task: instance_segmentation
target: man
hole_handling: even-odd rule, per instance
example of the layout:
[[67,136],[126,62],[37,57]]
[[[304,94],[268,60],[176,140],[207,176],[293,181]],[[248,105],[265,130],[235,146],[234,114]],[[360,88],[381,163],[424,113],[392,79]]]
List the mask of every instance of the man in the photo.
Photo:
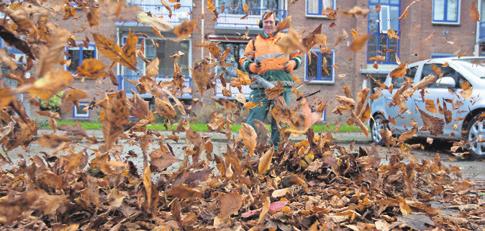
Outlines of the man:
[[[250,41],[246,47],[244,56],[239,60],[243,70],[251,74],[259,75],[266,80],[275,84],[280,81],[285,88],[282,95],[287,104],[290,100],[291,88],[294,84],[291,74],[294,70],[300,66],[301,62],[301,58],[297,52],[290,55],[286,54],[276,43],[284,34],[276,31],[276,21],[274,12],[265,12],[262,17],[261,21],[259,25],[263,30],[256,38]],[[270,107],[273,102],[267,99],[263,86],[253,83],[251,86],[252,90],[249,101],[260,103],[259,106],[250,110],[246,123],[254,127],[254,120],[264,121],[268,114]],[[278,149],[280,138],[280,134],[275,120],[271,118],[271,139],[275,149]]]

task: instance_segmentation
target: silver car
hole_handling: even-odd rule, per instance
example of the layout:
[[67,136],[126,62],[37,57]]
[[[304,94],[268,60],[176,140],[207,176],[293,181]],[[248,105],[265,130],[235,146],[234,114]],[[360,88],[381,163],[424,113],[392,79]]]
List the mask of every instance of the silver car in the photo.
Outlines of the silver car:
[[[485,108],[485,57],[456,57],[454,58],[443,58],[431,59],[412,63],[407,66],[405,77],[393,78],[389,74],[384,83],[386,87],[374,88],[375,91],[380,91],[371,103],[371,113],[373,117],[370,121],[372,139],[376,143],[383,144],[381,129],[388,128],[394,135],[398,135],[417,127],[417,136],[453,140],[463,140],[465,145],[474,157],[485,157]],[[430,84],[420,89],[416,85],[426,77],[441,76]],[[403,88],[411,88],[407,95],[403,93]],[[396,97],[395,93],[405,95],[405,97]],[[438,126],[439,133],[436,129],[429,128]]]

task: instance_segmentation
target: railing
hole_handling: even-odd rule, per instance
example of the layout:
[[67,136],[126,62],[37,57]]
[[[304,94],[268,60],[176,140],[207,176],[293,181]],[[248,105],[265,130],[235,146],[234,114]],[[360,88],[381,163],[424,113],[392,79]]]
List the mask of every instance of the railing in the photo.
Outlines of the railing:
[[[137,93],[139,94],[140,93],[136,90],[136,86],[134,86],[129,80],[136,81],[141,77],[137,75],[118,75],[117,80],[118,78],[118,90],[125,90],[126,95],[132,95],[132,90]],[[184,87],[188,88],[192,88],[192,81],[191,77],[188,76],[184,78]],[[192,98],[192,94],[188,93],[184,93],[183,95],[178,98],[183,99],[190,99]],[[163,82],[167,81],[167,82],[172,80],[172,78],[157,77],[156,80],[158,82],[162,81]],[[139,95],[143,98],[150,98],[152,94],[146,93],[145,94],[141,94]]]
[[479,27],[479,40],[481,41],[485,41],[485,21],[481,21],[483,22],[480,22]]
[[162,17],[166,21],[172,23],[179,23],[183,21],[191,18],[192,6],[186,5],[182,6],[177,9],[173,9],[173,5],[171,2],[170,4],[172,7],[172,17],[168,17],[170,16],[169,12],[159,1],[151,3],[145,0],[130,0],[127,4],[131,6],[135,6],[140,7],[142,11],[146,12],[150,12],[152,16],[157,17]]
[[[229,8],[225,7],[223,12],[219,14],[217,21],[217,27],[240,27],[257,28],[259,21],[263,13],[271,9],[261,8],[254,8],[249,10],[249,15],[244,19],[240,19],[245,15],[241,7],[234,9]],[[287,16],[287,10],[273,10],[276,14],[276,19],[280,21]],[[219,10],[220,13],[220,9]]]

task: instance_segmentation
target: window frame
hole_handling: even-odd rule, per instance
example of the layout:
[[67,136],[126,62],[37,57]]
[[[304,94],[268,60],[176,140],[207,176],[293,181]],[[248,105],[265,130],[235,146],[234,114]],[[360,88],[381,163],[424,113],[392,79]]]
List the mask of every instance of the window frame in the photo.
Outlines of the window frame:
[[460,25],[461,19],[461,0],[456,0],[458,5],[457,10],[457,17],[456,21],[448,20],[448,1],[451,1],[449,0],[442,0],[444,1],[444,5],[442,6],[444,9],[443,13],[444,15],[444,19],[442,20],[437,20],[434,18],[435,4],[435,0],[432,0],[432,10],[431,14],[432,20],[432,24],[443,25]]
[[[305,60],[304,66],[305,64],[305,69],[304,82],[308,83],[309,84],[335,84],[335,65],[334,67],[335,62],[335,58],[336,54],[335,49],[331,50],[332,61],[331,68],[331,80],[324,80],[324,77],[320,70],[322,69],[322,63],[320,60],[322,56],[323,58],[323,54],[318,48],[314,48],[310,50],[312,51],[316,51],[318,56],[317,69],[317,76],[313,79],[309,79],[308,72],[308,55],[305,55]],[[319,75],[320,73],[320,79],[318,79]]]
[[[73,114],[73,118],[80,119],[85,119],[90,118],[90,113],[88,109],[85,113],[79,113],[77,108],[76,104],[73,104],[73,111],[72,109]],[[89,102],[79,102],[79,106],[84,105],[85,107],[89,107]]]
[[[375,37],[376,49],[377,47],[376,53],[380,52],[381,42],[381,36],[386,36],[386,49],[389,49],[391,45],[390,43],[390,39],[387,34],[387,29],[384,34],[380,26],[382,25],[381,18],[382,7],[387,7],[390,19],[391,7],[398,7],[398,12],[400,16],[402,8],[401,5],[402,0],[398,0],[398,4],[392,1],[380,0],[369,0],[368,3],[369,9],[375,10],[375,5],[381,4],[381,10],[378,14],[377,20],[380,22],[371,22],[370,20],[371,14],[369,13],[367,17],[367,31],[370,36]],[[391,61],[391,55],[394,54],[400,57],[400,38],[395,42],[397,42],[396,51],[392,53],[388,52],[384,54],[379,54],[386,57],[385,61],[378,63],[382,65],[390,64],[394,65],[398,63]],[[375,62],[368,59],[373,56],[369,56],[369,45],[370,39],[368,39],[366,47],[366,54],[367,64],[371,65]],[[392,28],[392,22],[390,21],[387,28],[391,28],[396,31],[399,37],[401,37],[401,27],[399,19],[398,22],[398,28]],[[371,23],[377,23],[378,25],[377,32],[371,32]],[[386,54],[389,53],[389,55]]]
[[[323,8],[323,5],[321,0],[319,1],[318,6],[318,12],[320,13],[316,14],[308,13],[309,6],[308,1],[310,0],[305,0],[305,16],[309,18],[317,18],[328,19],[329,17],[325,15],[322,15],[321,12],[326,8]],[[332,7],[330,7],[334,10],[336,10],[336,0],[332,0]]]
[[[72,50],[79,50],[79,58],[80,62],[78,67],[81,65],[84,59],[83,50],[93,50],[94,52],[94,58],[97,59],[98,59],[98,55],[97,48],[95,44],[96,43],[90,43],[88,44],[88,48],[85,48],[82,42],[76,41],[76,47],[72,47],[66,46],[65,48],[65,52],[67,55],[69,51]],[[64,65],[64,70],[69,71],[72,73],[76,73],[77,72],[77,68],[76,66],[76,70],[72,71],[69,70],[69,66],[65,64]],[[65,60],[67,60],[67,58],[71,58],[69,56],[65,55]]]

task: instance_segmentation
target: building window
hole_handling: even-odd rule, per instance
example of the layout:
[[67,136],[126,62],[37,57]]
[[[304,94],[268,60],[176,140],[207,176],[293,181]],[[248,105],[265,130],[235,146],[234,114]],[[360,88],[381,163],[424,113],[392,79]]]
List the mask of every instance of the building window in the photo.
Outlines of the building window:
[[[370,12],[368,16],[368,27],[369,39],[367,43],[367,51],[368,63],[373,63],[374,61],[370,60],[371,57],[380,56],[385,57],[383,64],[396,64],[396,55],[399,55],[399,39],[389,38],[388,31],[392,29],[394,31],[400,36],[400,26],[399,22],[400,10],[400,0],[369,0],[369,6]],[[376,11],[376,7],[377,3],[381,5],[379,13]]]
[[73,105],[73,118],[89,118],[89,109],[88,111],[89,103],[87,102],[79,102],[79,106]]
[[224,9],[223,13],[227,14],[240,15],[244,15],[243,6],[246,3],[249,7],[249,15],[262,15],[266,10],[279,11],[278,4],[278,0],[242,0],[244,1],[236,0],[218,0],[217,3],[219,10]]
[[306,16],[318,16],[325,17],[324,12],[324,10],[329,9],[335,9],[336,4],[336,0],[306,0]]
[[66,48],[66,59],[70,60],[70,64],[65,66],[66,70],[68,70],[72,72],[76,72],[77,71],[77,67],[81,65],[84,59],[92,58],[96,58],[96,49],[94,44],[91,44],[87,46],[89,47],[85,47],[81,45],[80,45],[76,47],[70,47]]
[[305,74],[305,81],[312,83],[335,83],[334,59],[335,61],[335,51],[328,53],[323,53],[318,49],[312,49],[310,53],[310,57],[307,55],[305,58],[306,67]]
[[440,24],[460,24],[460,6],[461,1],[459,0],[433,0],[432,21],[433,23]]

